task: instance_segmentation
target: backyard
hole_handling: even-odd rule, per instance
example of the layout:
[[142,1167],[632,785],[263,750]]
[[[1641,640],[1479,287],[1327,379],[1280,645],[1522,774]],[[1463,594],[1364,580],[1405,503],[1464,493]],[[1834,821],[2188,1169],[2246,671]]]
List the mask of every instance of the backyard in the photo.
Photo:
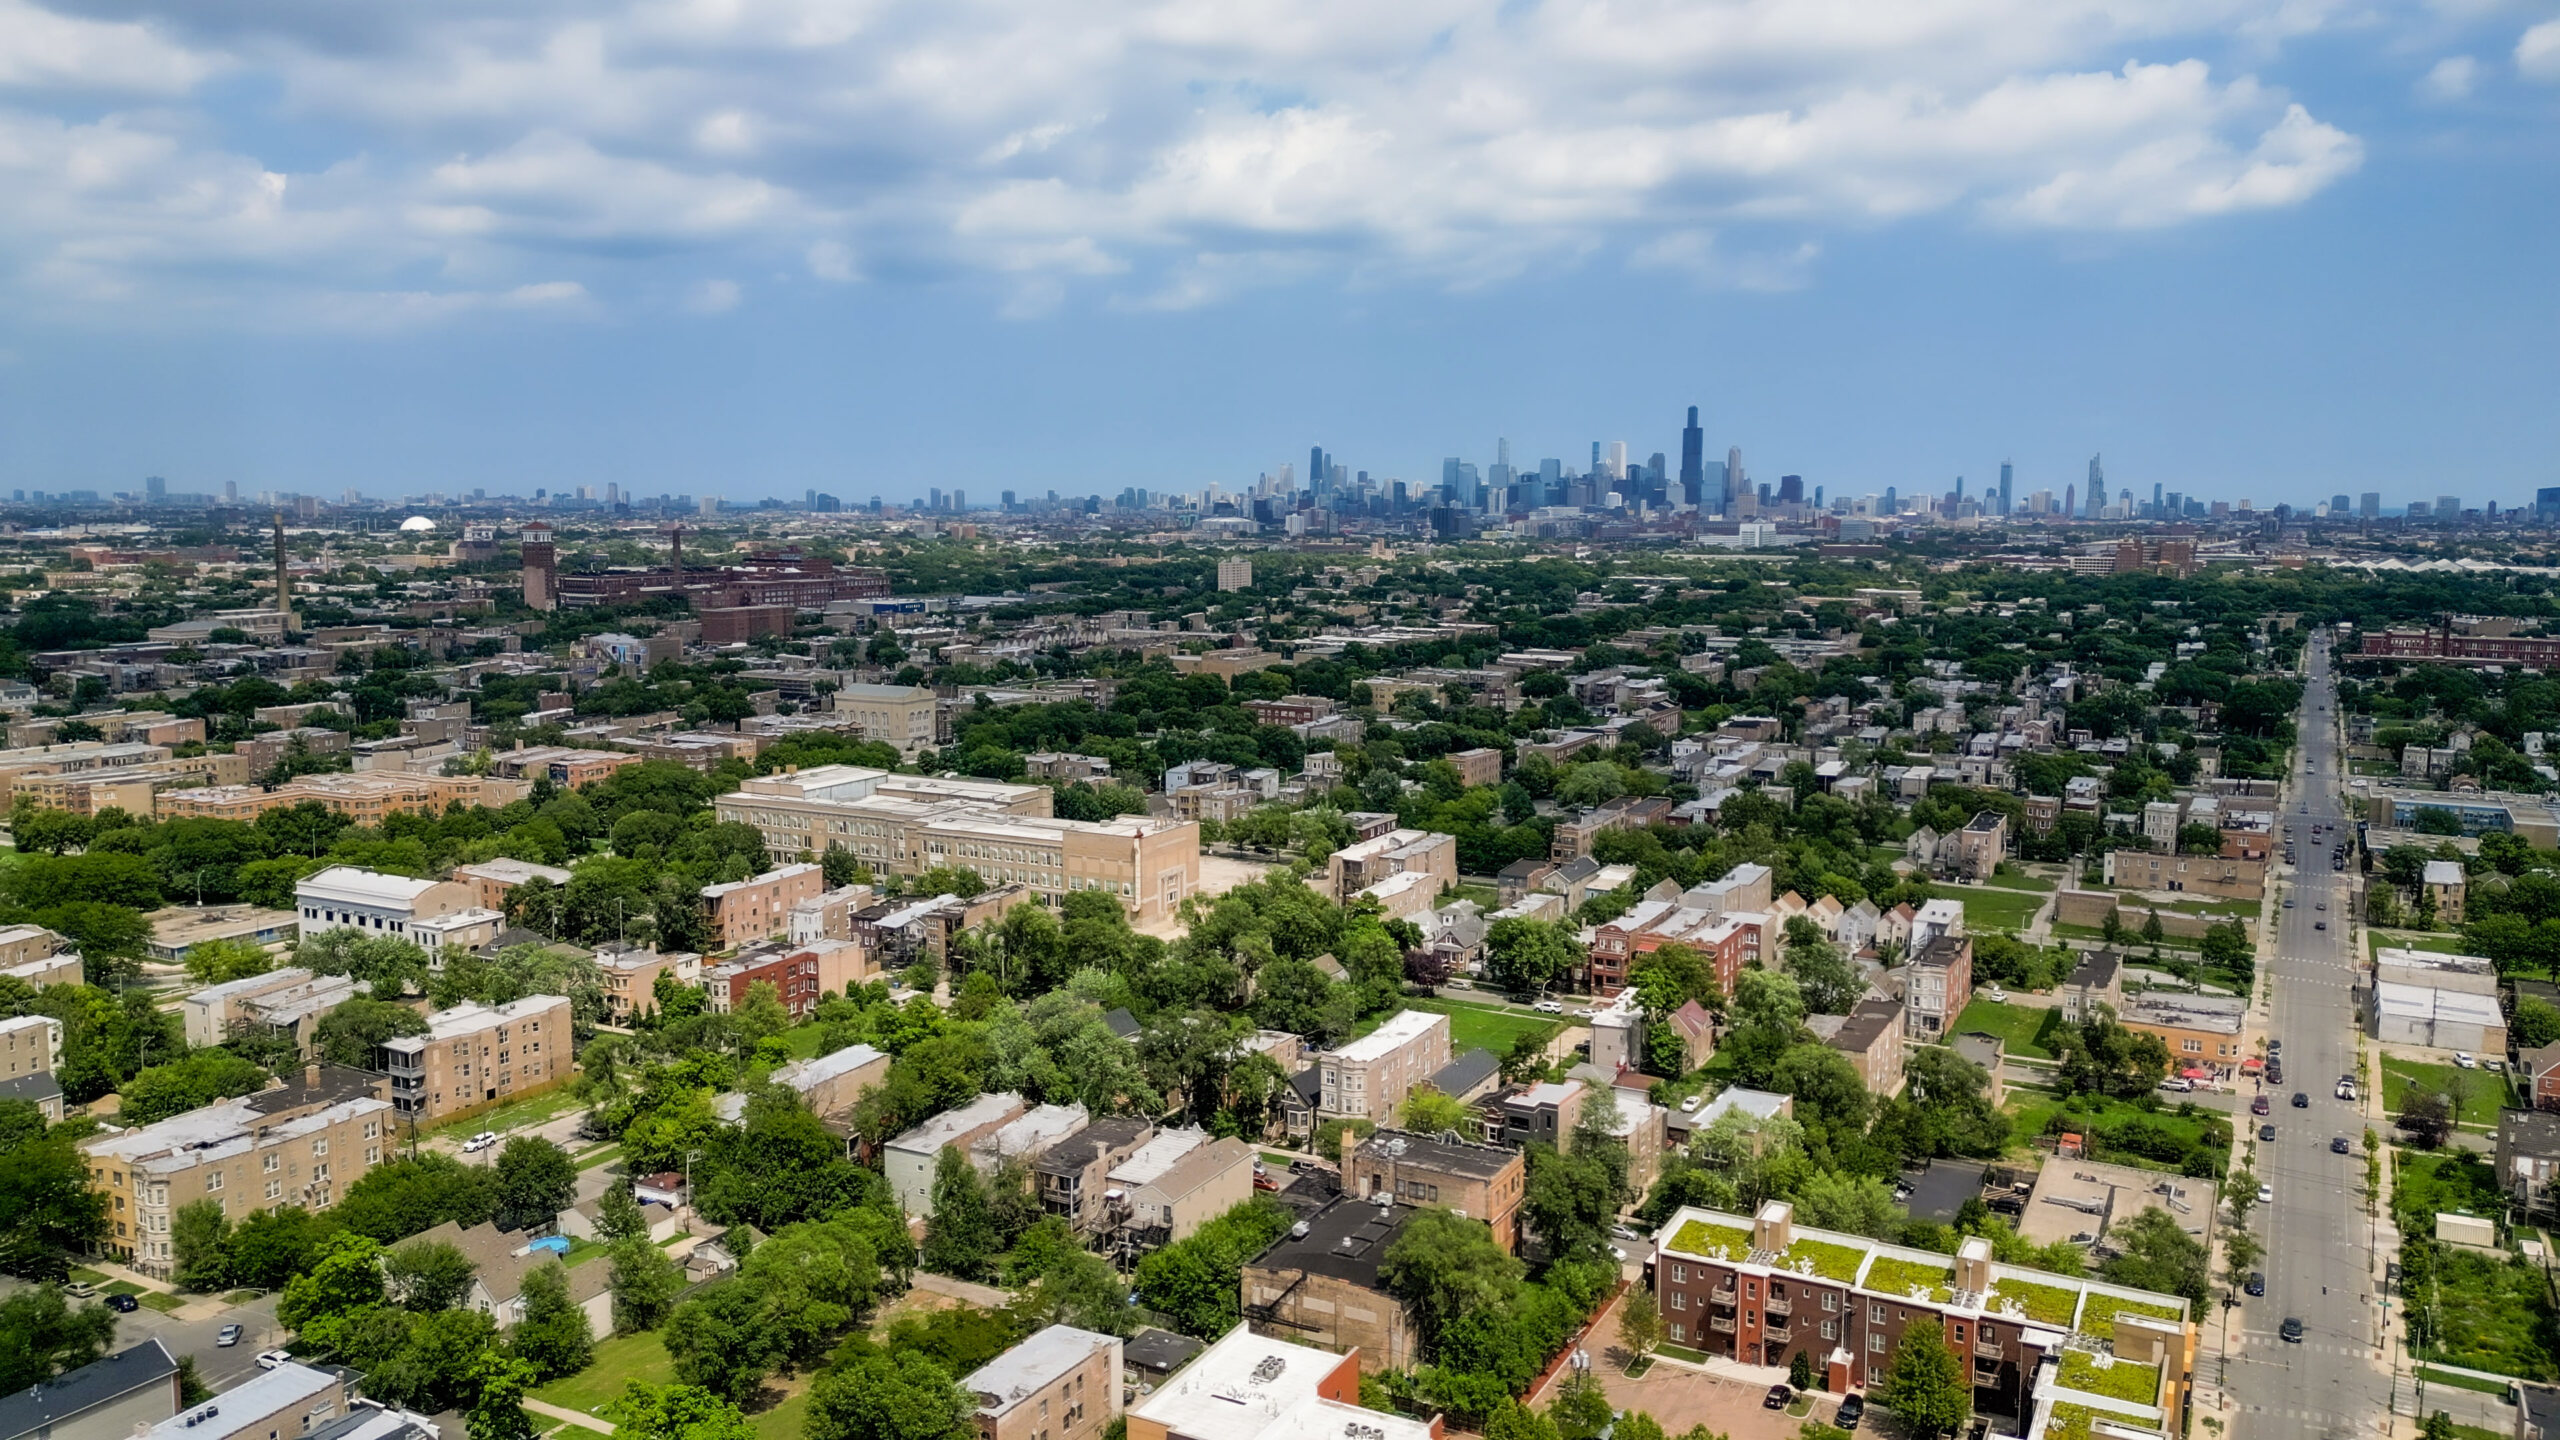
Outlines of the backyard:
[[1973,930],[1994,929],[2013,932],[2024,929],[2049,898],[2046,891],[1996,886],[1962,887],[1953,891],[1964,907],[1967,927]]
[[2220,1175],[2227,1164],[2232,1140],[2231,1123],[2225,1116],[2189,1102],[2149,1109],[2142,1102],[2064,1095],[2013,1084],[2005,1108],[2013,1119],[2013,1148],[2023,1152],[2060,1117],[2063,1130],[2085,1136],[2091,1159],[2172,1173]]
[[1408,1001],[1410,1007],[1451,1016],[1451,1047],[1453,1056],[1474,1048],[1484,1048],[1498,1057],[1506,1055],[1517,1037],[1525,1033],[1552,1034],[1560,1024],[1555,1019],[1521,1011],[1443,998]]
[[2041,1028],[2053,1012],[2046,1009],[1978,999],[1967,1006],[1958,1017],[1956,1032],[1980,1031],[2001,1037],[2009,1055],[2052,1060],[2053,1052],[2037,1040]]
[[635,1335],[610,1337],[595,1344],[593,1364],[579,1373],[556,1380],[529,1393],[531,1398],[590,1416],[621,1395],[627,1382],[661,1384],[673,1381],[673,1363],[658,1332],[652,1331]]
[[2435,1279],[2410,1299],[2412,1305],[2434,1305],[2436,1340],[2425,1348],[2422,1358],[2544,1382],[2560,1374],[2552,1359],[2560,1330],[2555,1328],[2549,1285],[2539,1270],[2519,1258],[2504,1259],[2451,1247],[2438,1247]]

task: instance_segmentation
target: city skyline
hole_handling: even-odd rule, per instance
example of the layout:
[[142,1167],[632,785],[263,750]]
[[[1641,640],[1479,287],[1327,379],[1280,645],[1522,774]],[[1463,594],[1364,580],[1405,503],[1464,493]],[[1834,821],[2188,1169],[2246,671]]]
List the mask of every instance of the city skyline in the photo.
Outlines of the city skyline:
[[1427,482],[1440,459],[1511,436],[1520,455],[1578,457],[1594,437],[1678,455],[1678,416],[1701,403],[1709,453],[1737,444],[1839,494],[1984,481],[2004,459],[2057,492],[2096,449],[2124,483],[2292,502],[2403,484],[2525,504],[2560,449],[2548,344],[2560,299],[2540,238],[2560,228],[2560,20],[2499,5],[2378,14],[2258,0],[2139,15],[1996,0],[1842,27],[1798,6],[1548,10],[1446,0],[1393,14],[1311,11],[1278,28],[1232,14],[889,6],[866,22],[755,4],[685,15],[614,5],[328,23],[294,7],[133,5],[107,20],[67,0],[12,11],[50,38],[0,74],[0,167],[21,199],[0,222],[0,483],[32,489],[124,489],[155,473],[181,486],[373,493],[620,483],[648,493],[1190,488],[1265,471],[1321,435],[1374,473]]

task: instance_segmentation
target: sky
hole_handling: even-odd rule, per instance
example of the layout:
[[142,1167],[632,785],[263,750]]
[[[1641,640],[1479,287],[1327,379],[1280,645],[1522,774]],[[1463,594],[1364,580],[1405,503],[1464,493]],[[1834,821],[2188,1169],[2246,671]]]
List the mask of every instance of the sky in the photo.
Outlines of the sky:
[[1984,485],[2012,460],[2021,491],[2080,483],[2099,454],[2112,487],[2302,505],[2340,493],[2524,504],[2560,467],[2560,0],[1396,0],[462,0],[358,6],[323,0],[0,0],[0,488],[205,490],[519,493],[614,481],[639,494],[884,496],[1241,488],[1317,446],[1372,475],[1436,481],[1442,458],[1588,461],[1593,440],[1677,456],[1685,406],[1699,405],[1711,453],[1738,445],[1755,480],[1792,472],[1835,495]]

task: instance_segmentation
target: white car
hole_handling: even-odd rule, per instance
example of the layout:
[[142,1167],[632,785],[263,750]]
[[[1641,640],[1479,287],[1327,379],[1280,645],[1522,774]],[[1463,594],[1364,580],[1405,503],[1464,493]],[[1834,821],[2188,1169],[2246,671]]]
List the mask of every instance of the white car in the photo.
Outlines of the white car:
[[2001,986],[1995,984],[1988,987],[1987,992],[1988,998],[1994,1002],[2005,1002],[2006,998],[2005,992]]
[[2468,1070],[2475,1068],[2477,1062],[2469,1053],[2456,1051],[2453,1057],[2454,1062],[2459,1069]]
[[1691,1095],[1680,1102],[1679,1109],[1684,1113],[1694,1113],[1700,1107],[1703,1097],[1698,1095]]
[[2262,1204],[2271,1203],[2273,1198],[2273,1192],[2271,1184],[2262,1183],[2257,1189],[2257,1201]]
[[1565,1008],[1560,1002],[1552,1001],[1540,1001],[1533,1007],[1537,1013],[1560,1015],[1565,1014]]
[[2504,1063],[2498,1058],[2484,1058],[2481,1063],[2486,1070],[2492,1073],[2504,1073]]
[[463,1147],[464,1153],[474,1153],[495,1146],[499,1137],[493,1132],[484,1131],[475,1134],[466,1141]]
[[255,1357],[258,1368],[271,1370],[290,1362],[292,1358],[289,1352],[281,1349],[263,1351]]
[[2163,1081],[2159,1088],[2175,1092],[2191,1092],[2194,1088],[2192,1082],[2186,1078],[2173,1076]]
[[1595,1018],[1598,1012],[1594,1008],[1588,1007],[1577,1008],[1573,1013],[1576,1017],[1586,1019]]

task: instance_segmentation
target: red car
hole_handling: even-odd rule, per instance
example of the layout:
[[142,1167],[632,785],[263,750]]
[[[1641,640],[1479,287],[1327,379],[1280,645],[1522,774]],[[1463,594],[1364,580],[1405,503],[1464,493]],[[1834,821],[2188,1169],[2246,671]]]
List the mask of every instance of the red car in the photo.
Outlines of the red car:
[[2251,1109],[2253,1115],[2263,1116],[2271,1113],[2271,1106],[2269,1098],[2262,1094],[2253,1099]]

